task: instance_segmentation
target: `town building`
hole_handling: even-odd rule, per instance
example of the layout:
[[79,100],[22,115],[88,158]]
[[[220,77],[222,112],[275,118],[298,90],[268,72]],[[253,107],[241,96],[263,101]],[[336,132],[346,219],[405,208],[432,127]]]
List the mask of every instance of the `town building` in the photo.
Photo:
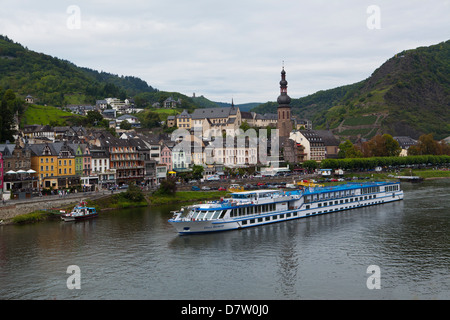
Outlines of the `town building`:
[[[325,158],[338,158],[339,146],[340,142],[338,140],[331,131],[327,130],[315,130],[314,132],[322,139],[325,149]],[[313,130],[308,130],[311,131]]]
[[38,181],[31,173],[31,151],[27,145],[25,145],[22,139],[18,138],[15,144],[10,144],[8,141],[6,144],[0,145],[0,151],[3,157],[3,197],[6,199],[12,198],[17,199],[22,199],[31,197],[34,191],[37,191],[38,185]]
[[45,140],[53,142],[55,139],[55,131],[51,126],[47,125],[25,125],[22,131],[22,133],[23,137],[27,139],[30,144],[35,143],[36,140],[41,140],[39,141]]
[[80,185],[81,181],[80,176],[76,174],[75,159],[75,153],[74,151],[67,141],[54,143],[52,145],[57,155],[57,167],[58,169],[57,174],[58,184],[57,182],[58,189],[71,189],[75,188]]
[[177,124],[176,116],[168,116],[166,123],[167,127],[170,128],[175,127]]
[[110,157],[108,151],[108,149],[100,147],[91,147],[90,151],[91,155],[91,169],[92,167],[91,176],[97,177],[98,185],[98,189],[107,189],[115,185],[116,185],[116,170],[110,168]]
[[119,129],[122,122],[126,121],[130,124],[132,128],[139,128],[140,126],[140,122],[138,118],[134,116],[127,114],[121,116],[116,119],[116,123],[117,129]]
[[326,150],[324,142],[321,136],[313,130],[301,130],[295,131],[290,133],[290,139],[304,146],[304,152],[306,156],[305,160],[314,160],[320,162],[326,158]]
[[267,113],[263,115],[259,114],[255,114],[254,127],[263,128],[270,127],[277,128],[278,118],[278,114],[275,114]]
[[125,184],[134,183],[138,184],[144,180],[144,163],[140,158],[139,154],[135,146],[130,144],[128,140],[107,136],[102,140],[102,145],[106,147],[110,156],[110,168],[116,170],[116,182],[118,185]]
[[257,165],[258,161],[258,138],[245,136],[243,137],[233,137],[226,139],[216,140],[207,145],[204,150],[206,164],[211,165],[223,165],[226,167],[244,167]]
[[176,116],[176,125],[179,129],[183,129],[190,130],[191,128],[192,117],[191,116],[186,110],[182,110],[184,111],[180,114]]
[[173,109],[179,107],[177,106],[181,106],[181,99],[175,100],[171,97],[170,97],[163,101],[163,107],[167,109]]
[[233,102],[231,107],[217,108],[204,108],[196,109],[191,116],[192,122],[193,122],[192,126],[196,132],[203,132],[203,136],[215,136],[230,135],[235,136],[237,131],[242,123],[241,113],[239,107],[235,107]]
[[33,144],[29,146],[31,153],[31,167],[36,173],[39,183],[39,189],[58,189],[58,169],[57,154],[51,143],[46,143],[44,144]]
[[25,99],[25,102],[29,104],[33,104],[34,103],[34,99],[31,95],[27,95]]
[[284,145],[283,152],[284,161],[290,164],[294,165],[303,163],[306,159],[307,155],[305,151],[305,147],[302,144],[295,141],[291,139],[286,140],[286,141]]
[[107,109],[108,105],[108,102],[105,100],[97,100],[96,103],[96,107],[100,109],[100,110],[104,110]]
[[167,168],[167,172],[172,171],[173,169],[172,154],[173,142],[172,145],[166,144],[163,145],[161,152],[160,162],[158,162],[162,165],[165,165]]
[[400,154],[400,156],[407,156],[409,147],[412,146],[417,145],[418,141],[408,136],[397,136],[392,138],[398,142],[400,147],[402,150]]

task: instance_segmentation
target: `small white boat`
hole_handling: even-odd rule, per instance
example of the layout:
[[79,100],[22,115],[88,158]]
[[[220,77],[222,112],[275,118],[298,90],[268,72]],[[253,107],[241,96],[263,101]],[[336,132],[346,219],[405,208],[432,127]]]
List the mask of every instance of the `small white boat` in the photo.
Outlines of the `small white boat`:
[[82,220],[98,216],[98,212],[97,212],[95,207],[88,207],[86,202],[82,200],[79,204],[74,207],[70,213],[65,213],[61,215],[61,219],[66,222]]

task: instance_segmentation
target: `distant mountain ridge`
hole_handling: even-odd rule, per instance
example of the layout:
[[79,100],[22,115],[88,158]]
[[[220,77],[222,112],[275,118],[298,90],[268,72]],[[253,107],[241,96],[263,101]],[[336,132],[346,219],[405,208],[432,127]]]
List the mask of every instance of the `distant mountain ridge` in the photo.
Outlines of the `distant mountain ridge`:
[[[0,87],[4,89],[11,89],[23,98],[29,95],[35,97],[38,103],[56,106],[64,106],[70,104],[94,104],[96,100],[100,100],[110,96],[122,99],[132,97],[140,107],[150,107],[157,102],[161,103],[168,98],[181,99],[182,103],[179,108],[185,108],[191,111],[196,108],[203,108],[222,107],[223,103],[211,101],[204,97],[189,97],[177,92],[162,92],[149,85],[145,81],[133,76],[120,76],[105,72],[77,66],[71,62],[47,55],[29,50],[20,44],[13,41],[6,36],[0,35]],[[248,110],[260,104],[259,103],[237,105],[243,110]]]
[[[301,118],[308,118],[312,120],[315,128],[322,129],[328,128],[341,137],[356,140],[360,138],[368,139],[379,133],[387,133],[397,136],[407,135],[416,138],[425,133],[433,133],[437,139],[442,139],[450,135],[450,41],[446,41],[436,45],[409,50],[398,53],[373,72],[369,78],[354,84],[323,91],[298,99],[292,99],[291,105],[293,114]],[[277,106],[276,102],[269,102],[252,109],[257,112],[275,112]]]
[[[433,133],[436,139],[442,139],[450,135],[450,40],[435,45],[400,52],[382,65],[367,79],[357,83],[328,90],[323,90],[303,98],[293,99],[291,103],[293,116],[312,120],[315,129],[331,129],[339,137],[355,140],[362,138],[369,139],[378,133],[389,133],[393,135],[407,135],[416,138],[425,133]],[[116,97],[123,100],[128,97],[134,98],[139,107],[150,107],[156,102],[162,102],[169,97],[183,101],[179,107],[191,112],[196,108],[229,107],[232,103],[214,102],[204,97],[189,97],[177,92],[162,92],[138,78],[130,76],[120,76],[79,67],[68,61],[32,51],[0,34],[0,87],[5,90],[10,89],[23,98],[29,94],[37,98],[38,103],[56,106],[64,106],[68,104],[94,104],[96,100],[108,97]],[[276,113],[277,102],[235,104],[243,111],[252,111],[263,114],[268,113]]]

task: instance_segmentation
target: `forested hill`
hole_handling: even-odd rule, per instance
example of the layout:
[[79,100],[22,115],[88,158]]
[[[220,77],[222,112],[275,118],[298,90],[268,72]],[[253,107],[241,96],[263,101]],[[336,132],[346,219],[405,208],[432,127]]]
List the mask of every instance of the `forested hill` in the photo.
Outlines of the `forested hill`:
[[142,93],[148,93],[157,91],[141,79],[130,76],[120,76],[79,67],[68,61],[30,50],[4,36],[0,35],[0,86],[4,89],[11,89],[19,95],[24,96],[31,95],[38,98],[39,103],[57,106],[80,103],[95,103],[95,100],[107,97],[116,97],[124,99]]
[[[438,140],[450,136],[450,40],[428,47],[423,47],[398,53],[372,73],[371,77],[358,83],[316,93],[300,99],[293,99],[291,103],[293,114],[303,118],[311,119],[315,128],[330,128],[335,134],[345,138],[370,138],[379,133],[388,133],[392,135],[407,135],[417,139],[421,134],[433,133]],[[270,101],[252,110],[260,113],[269,112],[275,112],[277,105]]]

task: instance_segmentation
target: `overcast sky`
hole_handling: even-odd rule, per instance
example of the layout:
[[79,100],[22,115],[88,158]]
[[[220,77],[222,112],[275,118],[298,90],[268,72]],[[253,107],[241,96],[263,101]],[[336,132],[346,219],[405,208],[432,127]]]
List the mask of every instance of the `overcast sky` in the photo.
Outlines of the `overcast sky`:
[[138,77],[159,90],[180,92],[190,96],[195,92],[197,96],[203,95],[213,101],[241,103],[275,101],[279,93],[280,74],[283,60],[289,83],[288,94],[294,99],[323,90],[354,83],[365,79],[385,61],[403,50],[432,45],[450,39],[450,0],[340,0],[314,1],[292,0],[151,0],[105,1],[66,0],[38,1],[12,0],[2,2],[0,14],[0,33],[33,50],[71,61],[77,65],[111,73]]

